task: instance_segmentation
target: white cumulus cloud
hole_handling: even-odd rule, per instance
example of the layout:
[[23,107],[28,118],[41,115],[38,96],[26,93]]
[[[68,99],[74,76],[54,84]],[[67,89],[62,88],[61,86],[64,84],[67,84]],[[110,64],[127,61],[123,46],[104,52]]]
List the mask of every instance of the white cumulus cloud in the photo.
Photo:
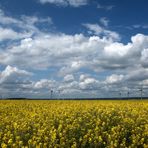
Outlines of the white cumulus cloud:
[[[120,36],[117,32],[109,30],[106,22],[102,21],[103,27],[98,24],[83,24],[91,34],[87,35],[80,33],[70,35],[58,32],[52,33],[49,31],[46,32],[37,27],[39,23],[52,24],[52,20],[49,18],[40,18],[36,16],[22,16],[16,19],[6,15],[4,12],[0,11],[0,33],[0,66],[5,67],[5,69],[0,72],[0,82],[1,84],[0,91],[10,95],[14,94],[14,96],[17,94],[28,96],[42,96],[49,97],[50,91],[52,88],[55,93],[61,92],[59,93],[64,96],[77,95],[85,96],[92,95],[96,96],[98,95],[102,96],[107,94],[110,89],[116,89],[122,92],[122,89],[127,90],[132,88],[139,87],[142,81],[146,88],[148,77],[148,36],[143,34],[136,34],[131,37],[131,41],[125,44],[120,40]],[[44,78],[44,74],[47,74],[46,78]],[[121,86],[122,82],[126,86]],[[12,65],[14,66],[7,66]]]
[[89,0],[40,0],[40,3],[44,4],[47,3],[54,4],[60,6],[66,6],[79,7],[85,5],[87,5],[88,1]]
[[[82,25],[84,26],[88,29],[88,33],[94,34],[102,37],[106,37],[107,39],[116,40],[120,40],[120,36],[117,32],[109,30],[103,27],[102,27],[98,24],[93,24],[87,23]],[[102,23],[103,23],[105,27],[107,24],[107,23],[104,19],[104,22],[102,19]]]

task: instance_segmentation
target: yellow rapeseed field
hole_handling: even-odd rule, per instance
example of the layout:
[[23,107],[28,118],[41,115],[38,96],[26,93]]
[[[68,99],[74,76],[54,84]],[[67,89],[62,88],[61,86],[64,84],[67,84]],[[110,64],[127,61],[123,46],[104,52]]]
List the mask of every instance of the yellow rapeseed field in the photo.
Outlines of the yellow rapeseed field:
[[5,148],[23,148],[35,148],[33,147],[42,148],[90,148],[127,148],[125,147],[134,148],[148,148],[148,101],[47,101],[39,101],[23,100],[19,101],[13,100],[0,100],[0,147]]

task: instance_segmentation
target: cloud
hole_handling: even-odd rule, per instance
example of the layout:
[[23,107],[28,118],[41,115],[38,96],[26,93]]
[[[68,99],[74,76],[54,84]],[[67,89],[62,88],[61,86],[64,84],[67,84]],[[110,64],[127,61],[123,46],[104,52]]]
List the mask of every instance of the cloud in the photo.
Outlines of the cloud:
[[93,24],[87,23],[82,25],[84,26],[88,29],[89,29],[88,33],[97,35],[101,37],[102,36],[108,38],[106,39],[116,40],[120,40],[120,36],[117,32],[106,29],[103,27],[102,27],[98,24]]
[[26,94],[33,90],[32,89],[31,85],[33,83],[28,79],[34,74],[25,70],[19,69],[17,67],[13,67],[8,65],[4,70],[0,72],[0,92],[3,97],[17,97],[26,95],[28,95]]
[[[1,45],[0,46],[0,65],[6,68],[0,72],[0,82],[1,84],[0,91],[9,96],[25,96],[50,97],[50,90],[53,89],[55,95],[63,97],[69,96],[86,96],[84,97],[93,96],[111,96],[109,93],[110,90],[127,91],[129,87],[130,89],[139,87],[142,81],[146,88],[148,76],[148,36],[143,34],[136,34],[132,36],[130,41],[125,44],[120,40],[120,36],[117,32],[109,30],[107,24],[103,27],[98,24],[83,24],[91,34],[75,34],[69,35],[64,33],[47,31],[42,30],[38,25],[43,23],[51,25],[53,21],[49,18],[40,18],[36,16],[22,16],[16,19],[6,15],[2,12],[0,12],[0,17],[3,21],[0,22],[0,27],[1,31],[0,38]],[[44,74],[48,75],[45,79]]]
[[71,74],[69,74],[64,77],[64,82],[72,82],[74,80],[74,76]]
[[131,30],[136,30],[136,31],[140,29],[143,30],[148,29],[148,24],[136,24],[128,26],[127,26],[124,28]]
[[57,5],[58,6],[67,6],[78,7],[83,6],[88,4],[88,0],[40,0],[40,3],[44,4],[48,3]]
[[[66,96],[71,97],[85,97],[91,95],[96,95],[98,92],[98,90],[100,83],[99,81],[92,77],[84,74],[80,74],[82,75],[77,76],[77,78],[72,75],[73,76],[67,75],[66,77],[69,76],[67,77],[71,77],[73,78],[69,81],[63,81],[58,88],[59,91],[60,89],[60,95],[58,96],[68,97]],[[65,77],[63,78],[65,79]]]
[[104,5],[98,4],[97,7],[98,9],[102,9],[108,11],[112,10],[115,6],[113,5]]
[[37,89],[46,89],[51,90],[54,86],[55,88],[55,84],[56,82],[54,80],[42,79],[40,80],[35,83],[34,84],[34,88]]
[[148,40],[148,36],[142,34],[138,34],[136,35],[131,37],[131,42],[130,42],[125,45],[123,43],[115,42],[109,45],[104,48],[104,57],[106,57],[108,61],[113,63],[117,63],[122,66],[129,67],[136,67],[140,65],[143,66],[145,65],[146,67],[145,58],[146,55],[143,55],[143,54],[146,50],[148,46],[147,42]]
[[51,18],[50,17],[44,18],[40,18],[36,16],[26,16],[24,15],[20,18],[24,21],[22,22],[26,22],[26,24],[35,25],[33,24],[40,23],[47,23],[52,24],[53,23]]
[[[85,37],[84,35],[80,34],[73,35],[57,34],[48,34],[48,36],[42,36],[44,35],[33,37],[35,38],[30,38],[22,39],[18,45],[14,45],[13,47],[8,48],[4,51],[1,51],[0,57],[1,57],[0,63],[8,65],[9,63],[23,67],[28,67],[38,69],[46,69],[51,66],[59,67],[57,66],[64,67],[60,70],[66,72],[76,70],[77,70],[87,64],[88,55],[88,53],[90,53],[92,57],[96,55],[96,48],[97,50],[99,45],[100,47],[100,51],[102,50],[105,45],[106,44],[110,42],[105,39],[101,39],[98,37]],[[51,62],[53,61],[57,61],[55,63]]]
[[108,26],[109,22],[109,21],[106,17],[102,17],[101,19],[100,17],[100,23],[106,27]]
[[13,39],[11,40],[16,39],[18,38],[18,33],[12,30],[13,29],[10,29],[6,28],[8,29],[2,28],[0,26],[0,33],[1,31],[0,36],[0,41],[6,40],[9,39]]
[[82,80],[83,74],[82,76],[81,74],[80,79],[81,80],[79,84],[80,89],[85,90],[90,90],[88,91],[93,90],[98,90],[99,82],[99,81],[93,78],[89,77],[84,77]]
[[148,27],[148,25],[147,24],[143,25],[139,24],[135,24],[134,26],[133,24],[131,28],[138,29],[138,28],[147,29]]
[[[48,27],[52,25],[53,23],[51,18],[49,17],[43,18],[35,16],[27,16],[23,15],[19,17],[21,18],[14,18],[10,16],[7,16],[4,12],[4,11],[0,9],[0,25],[1,29],[2,29],[8,30],[12,35],[12,32],[17,34],[18,38],[26,37],[30,37],[35,34],[40,34],[43,32],[39,29],[39,25],[45,24],[49,26]],[[47,30],[46,31],[47,33]]]
[[142,64],[144,67],[148,67],[148,48],[144,49],[143,50],[141,53],[141,59],[140,59]]
[[84,26],[90,30],[91,31],[92,31],[97,35],[101,34],[104,30],[102,27],[97,24],[92,24],[86,23],[88,24],[83,24],[83,26]]
[[11,24],[19,24],[20,22],[20,21],[16,19],[5,15],[4,11],[0,9],[0,21],[1,19],[0,24],[6,24],[4,25]]
[[12,83],[10,82],[15,83],[16,81],[16,83],[22,79],[20,78],[23,78],[25,76],[30,76],[33,74],[24,70],[21,70],[15,67],[10,66],[8,65],[5,69],[5,70],[0,73],[0,82],[3,83],[8,82]]
[[121,75],[113,74],[111,76],[107,76],[106,81],[105,79],[105,83],[110,84],[119,83],[123,80],[124,76],[125,75]]
[[21,32],[17,32],[10,28],[4,28],[0,27],[0,33],[1,31],[0,36],[0,42],[7,40],[16,40],[25,38],[29,36],[30,36],[30,34],[26,32],[22,33]]
[[17,67],[13,67],[8,65],[4,70],[0,72],[0,82],[1,86],[0,88],[0,92],[4,98],[7,97],[32,97],[36,96],[36,97],[40,96],[45,97],[49,97],[50,91],[50,90],[55,88],[56,86],[57,88],[57,82],[54,80],[45,79],[41,79],[37,81],[32,81],[31,79],[34,74],[25,70],[19,69]]
[[129,43],[128,45],[125,45],[121,43],[116,42],[111,44],[110,45],[105,47],[104,49],[105,55],[106,55],[112,58],[117,58],[115,57],[120,58],[126,56],[129,52],[130,48],[131,50],[132,44]]
[[140,68],[132,70],[126,75],[126,79],[129,81],[140,81],[147,80],[148,78],[148,68],[138,67]]

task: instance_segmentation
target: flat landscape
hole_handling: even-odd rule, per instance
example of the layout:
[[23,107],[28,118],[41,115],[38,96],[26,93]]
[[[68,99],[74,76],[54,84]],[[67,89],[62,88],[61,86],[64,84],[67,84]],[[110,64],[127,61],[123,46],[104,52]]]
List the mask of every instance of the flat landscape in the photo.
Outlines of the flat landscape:
[[47,0],[0,0],[0,148],[148,148],[148,0]]
[[141,148],[148,148],[148,101],[139,100],[113,101],[115,100],[105,101],[87,100],[83,101],[79,100],[78,101],[70,100],[59,100],[55,101],[51,100],[38,100],[1,100],[0,103],[0,139],[1,147],[4,148],[8,147],[9,148],[23,147],[28,148],[38,147],[43,148],[49,147],[62,148],[68,147],[75,148],[85,148],[89,147],[93,148],[106,148],[104,147],[113,148],[123,148],[127,147],[134,148],[138,147]]

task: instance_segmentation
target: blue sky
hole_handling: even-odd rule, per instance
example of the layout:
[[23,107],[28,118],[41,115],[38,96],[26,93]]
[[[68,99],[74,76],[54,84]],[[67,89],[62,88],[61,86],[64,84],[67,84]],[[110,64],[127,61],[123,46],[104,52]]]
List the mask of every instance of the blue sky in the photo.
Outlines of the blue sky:
[[[119,97],[119,92],[122,92],[122,96],[127,96],[128,90],[132,96],[140,96],[139,88],[144,87],[143,95],[147,96],[146,90],[148,83],[148,21],[147,17],[148,11],[147,7],[148,1],[146,0],[126,0],[122,1],[116,0],[20,0],[1,0],[0,3],[0,80],[1,85],[0,88],[1,97],[21,97],[46,98],[50,97],[50,91],[54,90],[54,97]],[[116,93],[110,93],[114,91]]]
[[[148,23],[147,18],[146,20],[148,11],[147,6],[148,2],[145,0],[131,0],[130,2],[127,0],[122,1],[112,0],[108,1],[108,0],[97,1],[97,0],[88,1],[87,5],[76,7],[74,7],[70,5],[68,6],[64,6],[61,4],[57,5],[53,3],[48,3],[42,4],[37,0],[28,0],[24,1],[14,0],[13,1],[7,0],[1,0],[1,7],[5,12],[7,14],[13,17],[20,17],[21,15],[34,16],[47,17],[51,17],[53,21],[55,29],[55,31],[63,32],[69,34],[73,34],[78,33],[85,32],[85,28],[82,25],[82,23],[99,23],[99,19],[102,17],[106,17],[109,21],[109,25],[108,27],[117,31],[122,34],[123,40],[127,41],[129,40],[131,35],[133,35],[137,33],[148,33],[147,31],[147,27],[146,27]],[[136,25],[140,25],[141,27],[136,28]],[[133,25],[134,26],[135,24],[135,28],[132,28]],[[99,6],[101,8],[96,8]],[[132,30],[128,29],[131,27],[131,29]]]

